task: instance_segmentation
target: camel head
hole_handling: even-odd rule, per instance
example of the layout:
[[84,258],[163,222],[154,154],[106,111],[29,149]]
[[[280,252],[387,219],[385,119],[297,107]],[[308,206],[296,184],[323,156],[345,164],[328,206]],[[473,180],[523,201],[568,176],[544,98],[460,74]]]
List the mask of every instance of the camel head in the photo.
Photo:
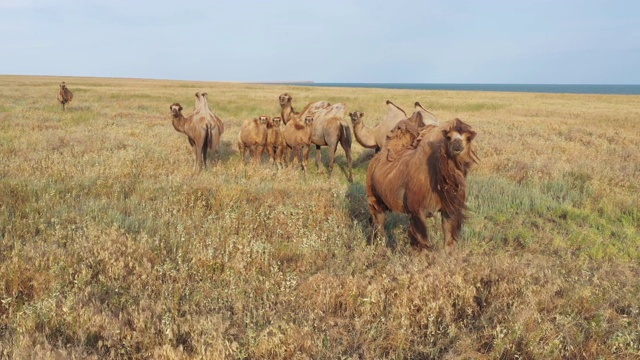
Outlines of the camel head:
[[272,125],[276,127],[279,127],[282,122],[282,118],[280,117],[274,117],[271,119]]
[[63,82],[59,85],[61,90],[65,90],[67,87],[66,88],[66,84],[67,83]]
[[173,117],[178,118],[183,115],[181,113],[181,112],[183,109],[183,107],[178,103],[175,103],[171,104],[169,108],[170,108]]
[[292,99],[292,98],[288,93],[284,93],[279,96],[279,102],[281,107],[284,108],[291,105]]
[[266,125],[269,120],[269,117],[264,115],[262,115],[257,118],[259,124],[262,125]]
[[306,116],[304,120],[304,122],[306,126],[310,126],[312,125],[314,120],[312,116]]
[[358,111],[354,111],[354,112],[349,113],[349,117],[350,117],[353,124],[354,125],[360,124],[362,122],[362,118],[364,115],[364,113]]
[[474,145],[473,141],[476,136],[476,132],[472,131],[469,125],[456,118],[456,119],[449,121],[442,131],[445,141],[447,155],[452,158],[458,158],[465,162],[470,162],[472,161],[478,163],[478,160],[474,150]]

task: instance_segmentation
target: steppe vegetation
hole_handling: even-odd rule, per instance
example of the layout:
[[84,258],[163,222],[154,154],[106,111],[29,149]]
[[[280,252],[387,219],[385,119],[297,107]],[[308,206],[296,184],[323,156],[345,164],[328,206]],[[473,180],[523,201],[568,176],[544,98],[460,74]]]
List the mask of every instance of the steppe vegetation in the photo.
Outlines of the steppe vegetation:
[[[639,359],[640,353],[640,96],[589,95],[329,88],[277,85],[115,79],[0,76],[0,359],[69,358],[342,359],[511,358]],[[369,214],[364,188],[366,168],[373,151],[353,142],[354,183],[347,182],[346,157],[339,152],[333,177],[292,168],[278,169],[265,158],[260,165],[243,164],[235,145],[242,121],[260,115],[279,116],[278,94],[289,91],[300,105],[319,100],[346,103],[348,111],[365,111],[367,124],[374,126],[385,116],[387,98],[410,113],[416,100],[444,121],[457,117],[474,127],[481,163],[468,174],[469,217],[453,256],[444,255],[438,217],[432,221],[431,234],[438,250],[418,252],[408,245],[406,215],[389,215],[387,222],[388,241],[368,244]],[[173,129],[168,105],[178,101],[190,113],[196,91],[209,93],[209,106],[224,122],[225,129],[216,162],[195,177],[192,172],[193,153],[184,136]],[[63,112],[55,97],[62,80],[74,91],[73,105]]]

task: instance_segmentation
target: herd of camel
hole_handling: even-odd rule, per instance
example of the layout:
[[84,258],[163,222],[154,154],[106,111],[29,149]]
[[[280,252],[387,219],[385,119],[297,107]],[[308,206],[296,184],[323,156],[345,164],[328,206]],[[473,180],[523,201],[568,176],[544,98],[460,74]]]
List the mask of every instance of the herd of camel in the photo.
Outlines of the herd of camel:
[[[375,154],[368,164],[366,179],[366,194],[373,224],[371,241],[378,237],[385,238],[385,212],[390,211],[408,214],[410,222],[408,233],[412,245],[420,249],[433,249],[433,243],[429,238],[427,219],[440,212],[446,252],[450,254],[458,239],[462,224],[466,218],[466,177],[472,165],[479,162],[475,147],[476,132],[467,124],[458,118],[443,122],[417,102],[411,115],[390,101],[386,101],[387,113],[383,121],[371,129],[363,123],[364,112],[355,111],[349,113],[356,141],[365,148],[375,149]],[[347,156],[349,182],[353,182],[351,149],[352,141],[351,127],[344,119],[347,106],[343,103],[331,104],[325,101],[318,101],[307,104],[301,111],[296,111],[292,105],[293,97],[285,92],[279,96],[280,116],[261,115],[243,123],[237,138],[237,147],[245,163],[247,151],[254,162],[260,162],[265,149],[271,161],[279,168],[290,165],[297,166],[299,157],[302,168],[306,170],[311,144],[316,146],[316,162],[318,169],[322,169],[320,147],[328,146],[330,158],[327,174],[331,176],[339,143]],[[186,135],[194,153],[194,172],[198,173],[205,167],[208,151],[214,156],[224,131],[224,122],[208,107],[207,94],[197,92],[194,110],[186,116],[182,112],[184,108],[177,102],[169,105],[174,129]],[[63,108],[74,97],[63,81],[57,97]]]

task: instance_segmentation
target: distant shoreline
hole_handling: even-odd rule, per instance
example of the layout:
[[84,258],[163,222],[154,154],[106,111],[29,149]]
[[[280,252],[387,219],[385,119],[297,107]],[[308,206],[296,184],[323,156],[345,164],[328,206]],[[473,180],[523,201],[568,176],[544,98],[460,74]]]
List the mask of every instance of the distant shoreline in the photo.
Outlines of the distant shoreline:
[[281,82],[280,84],[306,86],[329,87],[375,88],[388,89],[429,90],[468,91],[486,91],[509,92],[552,93],[587,94],[620,95],[640,95],[640,85],[621,85],[599,84],[457,84],[435,83],[319,83],[311,82],[307,83],[293,82]]

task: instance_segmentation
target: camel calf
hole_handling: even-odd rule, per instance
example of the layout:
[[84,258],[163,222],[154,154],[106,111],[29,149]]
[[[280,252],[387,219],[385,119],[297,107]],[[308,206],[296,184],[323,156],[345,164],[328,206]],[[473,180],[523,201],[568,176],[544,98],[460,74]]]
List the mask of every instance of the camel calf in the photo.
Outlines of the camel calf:
[[71,101],[72,101],[73,97],[73,93],[68,89],[65,82],[62,82],[59,86],[60,88],[57,95],[57,101],[61,103],[63,111],[65,110],[65,105]]
[[284,129],[283,136],[287,145],[286,154],[286,159],[289,159],[291,151],[293,151],[294,158],[292,163],[295,167],[298,163],[298,158],[300,156],[303,170],[306,171],[308,158],[310,151],[311,138],[313,131],[313,126],[314,118],[310,116],[305,117],[304,121],[302,121],[295,115],[290,117],[290,119]]
[[251,157],[252,156],[255,163],[259,163],[263,153],[267,139],[267,122],[270,120],[268,116],[263,115],[256,118],[247,120],[243,124],[239,132],[237,145],[242,157],[242,161],[244,162],[247,148]]
[[270,158],[270,161],[280,168],[284,166],[288,160],[284,158],[284,152],[287,145],[283,135],[284,127],[281,117],[273,117],[267,124],[267,131],[266,148]]

